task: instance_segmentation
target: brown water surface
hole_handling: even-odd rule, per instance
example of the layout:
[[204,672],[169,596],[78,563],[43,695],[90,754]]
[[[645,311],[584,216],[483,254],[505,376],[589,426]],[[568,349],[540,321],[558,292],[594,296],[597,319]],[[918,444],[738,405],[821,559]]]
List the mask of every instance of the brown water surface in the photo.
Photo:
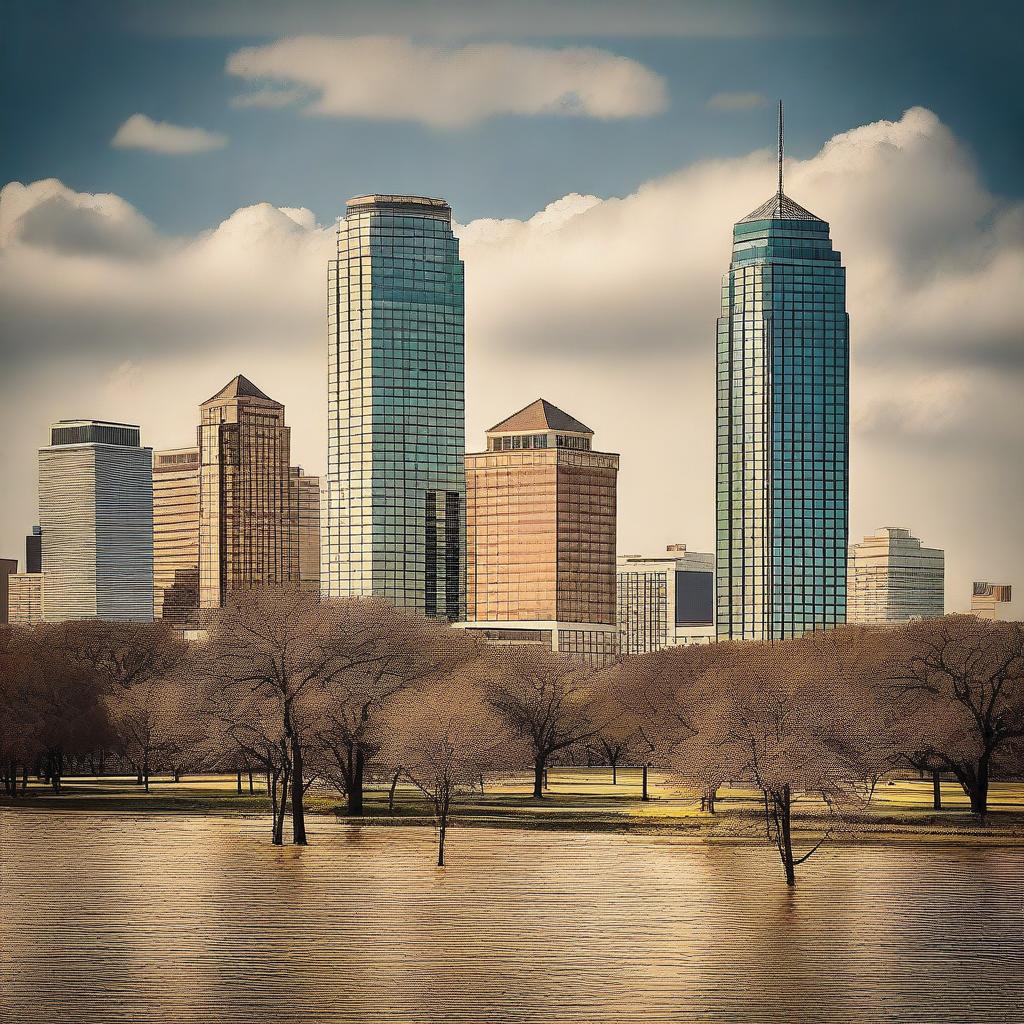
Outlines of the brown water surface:
[[322,819],[312,821],[310,848],[271,848],[264,821],[202,817],[109,815],[0,809],[0,1020],[15,1022],[198,1022],[529,1021],[1024,1022],[1024,857],[1018,848],[835,845],[801,867],[797,891],[787,891],[772,852],[765,848],[684,843],[647,836],[474,829],[452,830],[446,871],[433,867],[434,837],[429,829],[349,826]]

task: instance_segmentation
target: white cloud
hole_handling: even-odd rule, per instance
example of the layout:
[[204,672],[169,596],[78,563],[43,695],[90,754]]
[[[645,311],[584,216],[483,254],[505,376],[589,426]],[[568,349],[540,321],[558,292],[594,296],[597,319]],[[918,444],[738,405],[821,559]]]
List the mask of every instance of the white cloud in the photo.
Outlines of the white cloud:
[[130,148],[171,155],[193,154],[223,148],[228,141],[225,135],[196,127],[185,127],[162,121],[155,121],[141,113],[135,113],[121,124],[111,141],[113,148]]
[[[838,135],[811,159],[787,164],[787,192],[828,221],[847,268],[853,356],[852,534],[855,538],[885,524],[907,525],[928,544],[946,548],[950,606],[964,608],[971,579],[1024,577],[1018,515],[1024,496],[1018,456],[1024,442],[1019,396],[1024,380],[1024,208],[988,194],[963,148],[932,113],[914,108],[896,122],[878,122]],[[172,446],[194,437],[196,405],[241,371],[287,406],[297,459],[314,472],[324,467],[326,265],[336,245],[333,226],[320,227],[309,210],[258,205],[241,209],[211,230],[188,238],[165,237],[120,197],[77,193],[53,181],[8,185],[0,196],[0,346],[0,414],[10,457],[8,499],[0,508],[0,537],[9,552],[33,520],[35,452],[49,419],[82,414],[139,420],[150,444]],[[595,428],[597,445],[621,452],[620,541],[629,550],[650,550],[675,540],[706,550],[713,544],[714,339],[722,273],[728,265],[732,225],[774,190],[773,154],[699,163],[611,200],[571,193],[525,220],[488,218],[457,227],[467,271],[467,437],[476,448],[487,425],[542,394]]]
[[767,105],[769,101],[764,95],[756,92],[723,92],[712,95],[706,104],[709,109],[726,112],[746,111],[763,107]]
[[668,101],[664,79],[636,61],[594,48],[551,49],[516,45],[483,43],[448,49],[390,36],[339,37],[299,36],[237,51],[228,58],[227,72],[261,85],[256,92],[237,97],[235,105],[277,106],[296,101],[295,85],[309,91],[310,99],[302,109],[307,114],[420,122],[437,127],[462,127],[496,115],[560,115],[612,119],[654,115],[666,109]]

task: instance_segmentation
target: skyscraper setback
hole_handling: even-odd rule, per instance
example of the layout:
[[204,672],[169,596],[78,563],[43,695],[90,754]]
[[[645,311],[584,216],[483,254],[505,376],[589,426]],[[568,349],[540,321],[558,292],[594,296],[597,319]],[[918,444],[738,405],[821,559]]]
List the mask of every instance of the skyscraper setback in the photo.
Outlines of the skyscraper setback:
[[198,447],[155,451],[153,461],[154,541],[154,617],[181,628],[196,628],[198,624],[199,581],[200,479],[200,455]]
[[782,122],[780,105],[779,134],[779,186],[776,194],[734,226],[732,262],[723,282],[717,349],[717,633],[720,638],[749,639],[784,638],[845,622],[848,530],[849,327],[845,304],[845,270],[831,242],[828,224],[784,195],[782,175]]
[[465,614],[464,323],[463,266],[451,227],[451,209],[444,200],[413,196],[371,195],[351,199],[339,228],[337,257],[329,267],[328,460],[321,574],[325,597],[377,596],[430,616],[455,621]]

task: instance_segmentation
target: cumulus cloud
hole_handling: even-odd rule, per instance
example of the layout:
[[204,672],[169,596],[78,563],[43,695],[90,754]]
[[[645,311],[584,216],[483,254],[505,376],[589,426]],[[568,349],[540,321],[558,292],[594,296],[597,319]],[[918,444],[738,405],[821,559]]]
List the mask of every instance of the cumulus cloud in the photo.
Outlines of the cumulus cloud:
[[162,121],[155,121],[141,113],[135,113],[122,123],[111,140],[111,147],[127,149],[140,149],[161,154],[176,155],[191,154],[224,148],[228,141],[225,135],[196,127],[185,127]]
[[665,80],[636,61],[595,48],[552,49],[508,44],[474,44],[454,49],[415,43],[408,39],[390,36],[339,37],[302,36],[282,39],[268,45],[242,49],[228,57],[227,72],[258,84],[259,90],[236,98],[236,105],[279,106],[299,100],[295,86],[308,91],[309,98],[301,110],[314,115],[414,121],[437,127],[461,127],[498,115],[558,115],[613,119],[655,115],[668,107]]
[[765,96],[757,92],[723,92],[714,94],[706,104],[709,109],[724,112],[748,111],[766,106],[769,101]]
[[[1018,398],[1024,379],[1024,208],[989,194],[958,139],[929,111],[913,108],[897,121],[882,121],[837,135],[813,158],[786,163],[787,193],[828,221],[847,268],[853,359],[852,535],[857,538],[881,525],[908,525],[928,544],[946,547],[949,607],[964,607],[971,579],[1024,576],[1019,527],[1024,477],[1017,469],[1024,433]],[[597,429],[596,445],[621,452],[620,543],[638,552],[680,540],[699,550],[713,546],[714,337],[722,274],[728,265],[732,226],[775,188],[774,154],[700,163],[644,184],[625,197],[568,194],[526,219],[482,219],[457,227],[467,271],[467,435],[472,448],[487,426],[541,394]],[[79,193],[48,181],[8,185],[0,196],[0,352],[6,372],[0,380],[0,404],[12,455],[11,493],[18,496],[0,510],[0,535],[12,545],[32,521],[34,451],[49,417],[93,415],[139,419],[154,445],[183,444],[194,435],[197,404],[240,371],[287,405],[297,458],[312,472],[324,469],[325,281],[335,233],[303,208],[245,207],[209,231],[181,239],[162,235],[123,198]]]

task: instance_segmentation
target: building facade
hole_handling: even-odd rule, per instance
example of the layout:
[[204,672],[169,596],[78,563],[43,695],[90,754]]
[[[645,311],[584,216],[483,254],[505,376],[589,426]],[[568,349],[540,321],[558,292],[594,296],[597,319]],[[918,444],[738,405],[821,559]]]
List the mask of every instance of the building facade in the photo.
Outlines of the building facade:
[[25,545],[25,572],[30,573],[38,573],[42,571],[42,543],[41,530],[40,526],[35,526],[32,533],[26,536]]
[[291,541],[293,504],[290,489],[290,429],[285,425],[283,405],[271,399],[240,374],[201,406],[198,432],[200,505],[199,518],[199,609],[220,608],[233,590],[265,586],[287,587],[294,584]]
[[294,583],[300,590],[316,593],[320,593],[320,557],[321,553],[320,520],[320,477],[306,475],[301,467],[290,467],[290,495],[292,504],[291,521],[291,553],[292,563],[291,572]]
[[200,476],[200,454],[198,446],[153,452],[154,542],[154,617],[182,629],[198,628],[199,586]]
[[1012,600],[1012,585],[997,585],[982,581],[973,583],[972,589],[971,614],[990,621],[997,621],[1014,618],[1009,607]]
[[141,446],[139,426],[94,420],[60,421],[51,427],[51,444],[39,451],[39,518],[43,538],[41,566],[46,585],[42,588],[42,616],[45,621],[88,619],[151,621],[153,616],[153,533],[152,450]]
[[8,578],[8,620],[11,625],[33,625],[43,620],[43,573],[13,573]]
[[722,314],[718,321],[716,474],[717,478],[717,634],[722,639],[773,639],[834,626],[846,620],[847,547],[848,543],[849,327],[845,304],[845,269],[830,239],[829,225],[788,198],[782,191],[781,162],[779,192],[734,226],[731,268],[723,279]]
[[617,653],[615,549],[618,455],[592,451],[592,430],[542,398],[487,431],[487,451],[466,455],[468,572],[466,628],[481,630],[493,642],[546,644],[556,651],[580,655],[593,662],[612,657]]
[[464,317],[463,266],[451,227],[451,208],[442,200],[411,196],[370,195],[351,199],[339,228],[337,257],[329,267],[328,451],[321,573],[323,595],[328,597],[377,596],[430,616],[454,621],[465,616]]
[[18,563],[16,559],[10,559],[0,558],[0,624],[6,624],[9,620],[9,578],[17,573]]
[[921,541],[904,528],[882,528],[876,533],[850,546],[848,563],[847,622],[867,624],[896,624],[918,618],[942,617],[944,610],[944,550],[923,547]]
[[619,634],[619,653],[624,654],[645,653],[667,647],[713,642],[715,638],[714,613],[714,579],[715,557],[712,553],[689,552],[684,544],[668,545],[664,556],[623,555],[617,559],[617,614]]

